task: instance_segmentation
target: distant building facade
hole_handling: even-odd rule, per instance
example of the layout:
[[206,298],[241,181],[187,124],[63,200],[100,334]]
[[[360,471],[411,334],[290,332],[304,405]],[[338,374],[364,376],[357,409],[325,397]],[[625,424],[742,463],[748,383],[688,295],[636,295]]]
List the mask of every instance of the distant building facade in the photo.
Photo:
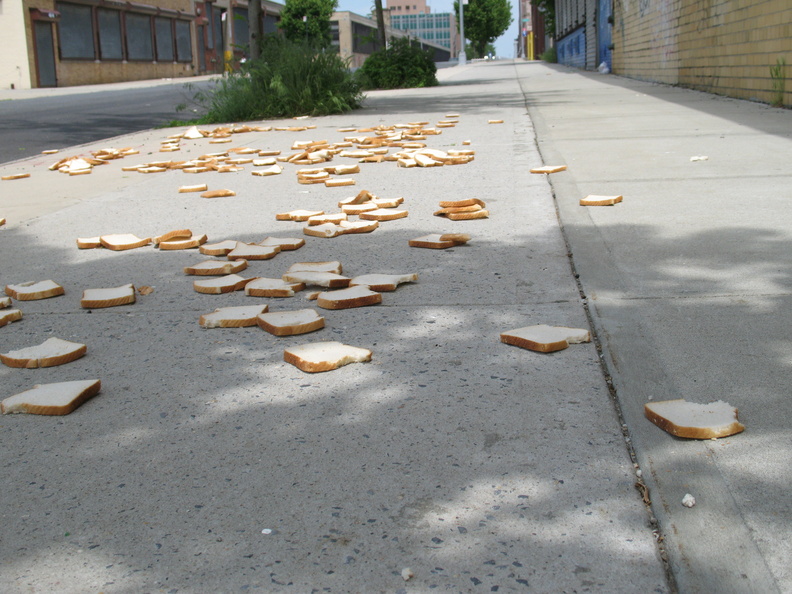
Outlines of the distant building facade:
[[391,15],[420,14],[428,14],[431,10],[425,0],[387,0],[387,8],[391,13]]
[[448,49],[452,58],[456,58],[461,50],[460,39],[457,28],[456,16],[452,13],[432,13],[426,2],[402,0],[387,0],[387,7],[390,17],[391,26],[423,41],[440,45]]

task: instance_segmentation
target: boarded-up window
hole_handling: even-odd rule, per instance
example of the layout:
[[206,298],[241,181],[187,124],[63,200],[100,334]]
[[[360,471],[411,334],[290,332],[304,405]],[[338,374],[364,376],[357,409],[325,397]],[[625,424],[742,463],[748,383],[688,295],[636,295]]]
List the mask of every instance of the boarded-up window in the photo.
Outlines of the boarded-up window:
[[184,62],[192,62],[192,50],[190,22],[177,20],[175,25],[177,60]]
[[155,18],[156,55],[158,61],[174,61],[173,35],[172,20],[165,18]]
[[105,60],[119,60],[123,59],[120,12],[118,11],[99,8],[97,11],[97,18],[99,33],[99,41],[100,59]]
[[234,37],[233,42],[236,50],[245,50],[249,44],[249,33],[248,10],[244,8],[235,7],[233,10],[234,18],[233,25]]
[[93,60],[95,56],[94,49],[94,34],[91,7],[62,3],[57,3],[56,8],[60,13],[61,17],[58,23],[58,33],[61,59],[88,59]]
[[125,19],[126,23],[127,53],[129,60],[153,60],[153,45],[151,31],[151,18],[148,16],[128,13]]

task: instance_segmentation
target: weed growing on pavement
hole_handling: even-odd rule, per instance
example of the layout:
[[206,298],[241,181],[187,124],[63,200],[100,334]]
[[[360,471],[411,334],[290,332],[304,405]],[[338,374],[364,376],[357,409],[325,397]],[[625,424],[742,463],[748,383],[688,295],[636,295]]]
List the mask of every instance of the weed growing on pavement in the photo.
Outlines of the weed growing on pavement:
[[772,90],[771,105],[775,107],[781,107],[784,105],[785,83],[786,83],[785,70],[786,63],[784,57],[778,58],[775,65],[770,67],[770,73]]

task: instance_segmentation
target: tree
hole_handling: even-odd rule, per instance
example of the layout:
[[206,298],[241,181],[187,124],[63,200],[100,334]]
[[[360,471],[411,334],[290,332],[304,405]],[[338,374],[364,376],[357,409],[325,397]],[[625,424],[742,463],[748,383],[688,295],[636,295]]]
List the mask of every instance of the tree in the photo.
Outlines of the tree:
[[375,8],[376,18],[378,30],[378,37],[381,49],[386,47],[386,34],[384,22],[384,16],[383,11],[382,0],[375,0]]
[[287,39],[294,41],[308,40],[318,47],[328,47],[331,41],[330,24],[330,19],[337,6],[337,0],[286,0],[285,5],[281,13],[280,27]]
[[[508,0],[470,0],[464,7],[464,29],[465,37],[470,40],[474,55],[479,56],[485,55],[486,45],[493,42],[505,32],[512,22],[511,5]],[[454,10],[457,16],[457,24],[459,24],[459,0],[454,0]]]
[[249,46],[248,50],[251,61],[259,58],[260,54],[260,43],[263,31],[262,27],[261,10],[261,0],[251,0],[248,5]]

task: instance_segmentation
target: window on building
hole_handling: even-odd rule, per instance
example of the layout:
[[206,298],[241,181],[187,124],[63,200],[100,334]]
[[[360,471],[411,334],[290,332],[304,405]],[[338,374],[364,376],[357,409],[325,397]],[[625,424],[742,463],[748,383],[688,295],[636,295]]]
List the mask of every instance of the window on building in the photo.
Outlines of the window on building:
[[154,18],[155,28],[156,54],[157,61],[174,61],[175,55],[173,43],[173,19],[159,18]]
[[123,60],[123,47],[121,31],[121,12],[116,10],[112,10],[97,8],[97,21],[99,36],[99,59],[104,60]]
[[175,23],[175,32],[177,61],[182,62],[192,62],[192,49],[190,23],[188,21],[176,20]]
[[127,55],[129,60],[154,60],[151,25],[151,16],[129,13],[125,19],[126,25]]
[[61,17],[58,23],[58,34],[60,50],[60,58],[65,59],[95,59],[93,18],[92,17],[92,7],[65,3],[56,3],[56,9],[60,12]]

